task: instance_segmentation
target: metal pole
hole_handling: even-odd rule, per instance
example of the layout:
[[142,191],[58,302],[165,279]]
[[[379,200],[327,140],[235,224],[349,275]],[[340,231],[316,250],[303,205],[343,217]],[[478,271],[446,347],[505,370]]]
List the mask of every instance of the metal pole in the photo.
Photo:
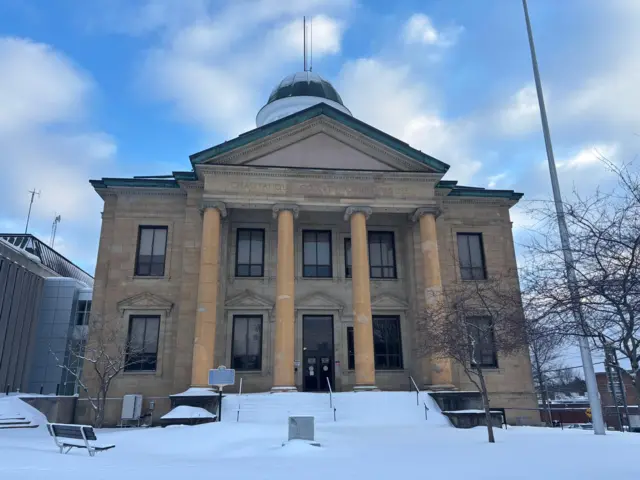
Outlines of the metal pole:
[[[567,275],[568,286],[573,304],[573,312],[575,320],[582,328],[584,334],[584,321],[578,295],[576,274],[562,200],[553,151],[537,60],[527,4],[527,0],[522,0],[527,29],[533,69],[548,161],[558,225]],[[595,435],[605,435],[604,424],[592,358],[587,338],[583,335],[579,335],[578,340],[592,416],[594,431]]]

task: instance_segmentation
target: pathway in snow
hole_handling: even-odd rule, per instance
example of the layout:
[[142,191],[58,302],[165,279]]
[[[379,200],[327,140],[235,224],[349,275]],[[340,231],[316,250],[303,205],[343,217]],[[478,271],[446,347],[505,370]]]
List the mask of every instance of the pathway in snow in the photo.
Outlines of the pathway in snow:
[[308,480],[336,478],[398,479],[402,478],[505,479],[578,478],[582,479],[637,478],[640,472],[636,459],[640,446],[640,435],[612,433],[599,438],[587,431],[519,427],[497,431],[497,444],[487,444],[485,429],[459,430],[452,428],[430,401],[429,421],[424,421],[424,410],[416,405],[415,396],[407,393],[368,393],[336,393],[338,422],[323,420],[316,425],[316,437],[323,447],[315,447],[299,442],[282,445],[287,435],[287,423],[278,419],[284,410],[299,413],[322,406],[327,396],[306,394],[254,395],[252,399],[273,402],[263,417],[255,411],[253,420],[248,414],[236,424],[233,403],[238,400],[228,396],[222,422],[194,427],[179,427],[98,431],[98,438],[106,443],[116,443],[116,448],[92,458],[80,450],[61,456],[43,428],[27,431],[0,431],[0,479],[90,478],[94,480],[164,479],[303,479]]

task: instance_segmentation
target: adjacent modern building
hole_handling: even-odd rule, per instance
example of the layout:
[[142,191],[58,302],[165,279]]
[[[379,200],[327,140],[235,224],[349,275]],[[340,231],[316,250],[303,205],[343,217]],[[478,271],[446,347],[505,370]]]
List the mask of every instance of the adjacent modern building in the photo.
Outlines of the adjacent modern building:
[[[329,382],[334,390],[408,389],[410,374],[421,387],[469,390],[474,388],[454,362],[433,362],[419,347],[421,338],[415,322],[429,294],[457,281],[481,282],[516,267],[509,209],[523,196],[513,191],[459,186],[455,180],[443,180],[449,165],[353,117],[332,85],[315,73],[301,72],[280,81],[257,116],[257,129],[190,156],[191,170],[166,175],[92,180],[92,185],[105,202],[93,295],[93,312],[122,326],[137,349],[137,360],[113,381],[110,398],[137,393],[154,399],[158,415],[169,410],[169,396],[194,387],[207,387],[208,370],[220,366],[234,367],[246,391],[324,391]],[[483,345],[492,406],[512,408],[509,418],[523,423],[539,422],[528,354],[503,359],[490,344]],[[107,422],[118,422],[120,403],[115,401],[107,409]],[[79,405],[78,416],[91,413]]]
[[76,394],[76,372],[83,367],[69,354],[72,340],[81,341],[86,337],[87,323],[91,305],[93,277],[32,235],[24,234],[0,234],[0,387],[2,391],[68,395]]

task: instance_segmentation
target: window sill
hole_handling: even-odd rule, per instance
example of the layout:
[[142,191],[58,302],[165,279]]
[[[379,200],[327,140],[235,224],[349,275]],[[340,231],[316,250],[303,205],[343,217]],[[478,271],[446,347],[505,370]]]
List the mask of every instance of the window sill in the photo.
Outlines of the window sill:
[[151,375],[156,376],[158,373],[157,369],[153,371],[122,371],[123,375],[135,375],[133,376],[142,375]]
[[375,369],[375,372],[378,373],[378,372],[383,373],[405,373],[406,371],[405,369],[401,368],[399,369]]
[[335,277],[314,277],[302,276],[301,278],[304,280],[313,280],[330,281],[337,280],[337,278]]
[[160,276],[151,276],[137,275],[132,276],[133,280],[158,280],[167,279],[170,277],[166,275]]

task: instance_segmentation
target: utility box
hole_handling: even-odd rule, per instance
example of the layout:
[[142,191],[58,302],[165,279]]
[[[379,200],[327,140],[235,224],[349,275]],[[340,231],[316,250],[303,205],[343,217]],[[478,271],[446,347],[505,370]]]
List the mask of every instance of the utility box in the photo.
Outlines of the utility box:
[[289,441],[297,439],[310,441],[314,441],[314,416],[290,416],[288,424],[289,427],[288,436]]
[[121,422],[139,421],[141,417],[142,409],[143,396],[140,394],[127,394],[129,395],[124,395],[123,399],[121,417]]

